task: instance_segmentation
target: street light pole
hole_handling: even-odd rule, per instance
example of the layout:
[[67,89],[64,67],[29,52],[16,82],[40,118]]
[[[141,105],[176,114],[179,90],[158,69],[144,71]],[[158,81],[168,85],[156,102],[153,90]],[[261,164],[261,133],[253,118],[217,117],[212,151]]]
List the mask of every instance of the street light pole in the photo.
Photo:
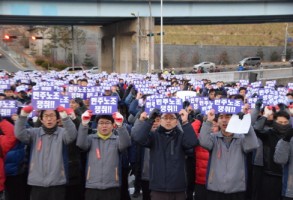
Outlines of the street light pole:
[[71,28],[72,40],[72,66],[73,68],[75,66],[75,62],[74,64],[75,61],[75,57],[74,59],[75,53],[75,47],[74,42],[75,44],[74,39],[74,27],[72,24]]
[[284,51],[284,62],[286,62],[287,50],[287,45],[288,31],[288,24],[287,22],[285,32],[285,36]]
[[135,71],[140,72],[140,21],[139,12],[137,12],[137,70]]
[[[149,54],[148,69],[148,73],[149,73],[153,70],[152,61],[152,40],[153,42],[151,35],[150,35],[149,40]],[[152,22],[152,13],[151,8],[152,10],[151,6],[151,2],[150,0],[148,1],[149,5],[149,11],[150,15],[149,20],[149,33],[151,33],[149,34],[153,33]]]
[[139,12],[137,12],[137,16],[135,13],[132,13],[130,14],[136,17],[137,17],[137,30],[136,33],[137,31],[136,35],[137,37],[136,44],[137,54],[136,69],[136,73],[138,73],[140,69],[139,70],[140,66],[139,68],[140,62],[140,21]]
[[161,0],[161,17],[160,22],[161,20],[160,25],[160,53],[161,51],[160,56],[160,68],[162,72],[163,70],[163,0]]

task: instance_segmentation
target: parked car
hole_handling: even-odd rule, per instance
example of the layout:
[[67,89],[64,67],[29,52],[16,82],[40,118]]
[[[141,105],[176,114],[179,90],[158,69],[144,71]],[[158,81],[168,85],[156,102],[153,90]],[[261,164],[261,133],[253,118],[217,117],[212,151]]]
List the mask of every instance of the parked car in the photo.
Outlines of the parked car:
[[205,71],[203,72],[209,72],[211,68],[215,68],[215,63],[211,62],[202,62],[193,66],[193,68],[196,72],[199,68],[201,68]]
[[289,62],[293,68],[293,58],[289,60]]
[[75,66],[73,67],[68,67],[61,71],[62,72],[75,73],[80,71],[84,71],[84,68],[81,66]]
[[240,65],[245,67],[248,66],[255,66],[259,67],[261,64],[261,58],[259,57],[247,57],[245,58],[240,61],[239,62]]
[[100,73],[100,68],[98,66],[94,66],[96,67],[93,67],[86,72],[94,74]]
[[7,75],[11,75],[11,73],[4,69],[0,69],[0,73],[5,73]]

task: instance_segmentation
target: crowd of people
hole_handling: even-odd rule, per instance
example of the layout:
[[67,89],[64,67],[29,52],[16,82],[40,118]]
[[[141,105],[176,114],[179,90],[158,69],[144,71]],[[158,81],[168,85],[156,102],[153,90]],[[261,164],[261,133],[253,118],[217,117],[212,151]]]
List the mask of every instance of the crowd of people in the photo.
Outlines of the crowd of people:
[[[81,72],[74,74],[51,72],[46,73],[40,72],[26,73],[21,72],[8,76],[2,76],[0,83],[5,89],[0,94],[0,101],[16,100],[17,111],[9,116],[1,115],[0,120],[0,200],[70,200],[128,200],[142,196],[143,200],[268,200],[293,200],[293,157],[292,123],[293,109],[293,95],[292,86],[272,85],[253,87],[251,83],[245,82],[227,83],[220,81],[213,83],[208,80],[194,80],[170,73],[139,75],[140,74],[85,74]],[[101,89],[100,96],[116,96],[118,100],[117,112],[105,114],[98,114],[90,108],[91,101],[87,98],[71,97],[68,106],[57,105],[55,109],[36,110],[32,105],[34,86],[51,85],[63,95],[69,95],[67,90],[69,86],[94,87]],[[232,99],[241,101],[243,105],[239,113],[221,112],[214,109],[203,111],[200,106],[196,107],[187,97],[182,100],[182,109],[177,112],[163,112],[157,106],[147,113],[146,106],[147,99],[158,94],[166,98],[179,98],[178,91],[188,91],[200,98],[205,98],[210,104],[219,99]],[[246,133],[240,134],[226,131],[233,116],[241,120],[248,115],[252,118]],[[257,89],[267,89],[284,100],[271,105]],[[134,194],[129,193],[129,175],[134,175]],[[3,86],[9,82],[9,87]]]

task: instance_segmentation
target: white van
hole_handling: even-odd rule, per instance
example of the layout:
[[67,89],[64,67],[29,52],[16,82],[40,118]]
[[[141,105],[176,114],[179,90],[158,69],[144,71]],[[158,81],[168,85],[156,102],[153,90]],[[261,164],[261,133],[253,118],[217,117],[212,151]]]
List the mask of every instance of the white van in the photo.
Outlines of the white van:
[[75,73],[80,71],[84,71],[84,68],[81,66],[76,66],[72,67],[68,67],[63,70],[62,71],[62,72]]
[[261,58],[259,57],[249,57],[245,58],[238,63],[242,66],[257,66],[257,67],[261,65]]

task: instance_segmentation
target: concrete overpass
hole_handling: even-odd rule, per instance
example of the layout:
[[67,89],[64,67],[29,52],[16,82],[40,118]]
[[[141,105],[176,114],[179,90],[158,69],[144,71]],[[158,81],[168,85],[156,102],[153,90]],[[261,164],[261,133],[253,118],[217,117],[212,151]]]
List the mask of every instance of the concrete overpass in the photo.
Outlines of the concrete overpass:
[[[100,41],[97,41],[101,49],[98,57],[102,58],[99,64],[103,69],[109,71],[113,70],[113,65],[116,72],[132,72],[132,37],[136,37],[139,46],[138,50],[139,60],[138,69],[150,66],[153,68],[154,46],[154,38],[145,36],[152,31],[154,25],[160,24],[160,0],[53,0],[0,0],[0,24],[43,25],[97,25],[101,26],[101,32],[99,33]],[[210,24],[231,24],[254,23],[279,22],[293,22],[293,0],[184,0],[163,0],[163,19],[164,25],[187,25]],[[135,12],[135,16],[130,14]]]
[[[48,25],[107,25],[126,20],[135,19],[130,13],[139,13],[139,17],[150,17],[150,15],[154,18],[155,24],[160,24],[160,0],[58,0],[0,0],[0,24],[25,24]],[[279,22],[292,22],[293,14],[293,0],[180,0],[163,0],[163,13],[165,25],[184,25],[207,24],[250,23]]]

